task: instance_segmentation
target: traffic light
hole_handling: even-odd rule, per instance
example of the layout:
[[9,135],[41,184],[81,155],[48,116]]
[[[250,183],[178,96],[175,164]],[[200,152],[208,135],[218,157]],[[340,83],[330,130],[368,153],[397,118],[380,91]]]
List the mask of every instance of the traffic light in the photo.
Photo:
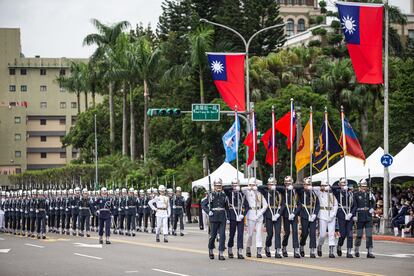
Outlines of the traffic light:
[[181,114],[181,110],[177,108],[162,108],[158,109],[148,109],[147,111],[147,115],[150,117],[154,117],[159,116],[163,117],[166,116],[175,117],[179,117]]

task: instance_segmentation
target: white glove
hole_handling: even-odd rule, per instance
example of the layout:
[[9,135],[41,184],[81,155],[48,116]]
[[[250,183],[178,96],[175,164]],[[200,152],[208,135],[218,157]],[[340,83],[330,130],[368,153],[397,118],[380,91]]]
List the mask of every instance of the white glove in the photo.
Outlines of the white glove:
[[97,212],[97,215],[101,214],[100,213],[99,209]]
[[354,220],[356,223],[357,219],[357,216],[354,216],[353,218],[353,222]]
[[329,191],[330,190],[330,186],[329,185],[325,187],[325,191]]
[[272,221],[277,221],[279,219],[280,215],[281,214],[276,214],[272,216]]
[[209,216],[213,216],[213,212],[211,210],[209,213]]
[[374,209],[372,208],[370,209],[369,210],[370,215],[371,214],[374,213]]
[[45,218],[48,219],[49,216],[47,214]]
[[271,188],[271,190],[276,190],[276,186],[274,185],[272,185]]
[[291,185],[290,185],[286,188],[289,190],[293,190],[293,186]]
[[241,214],[237,216],[237,221],[242,221],[244,217],[245,216]]
[[34,211],[37,213],[39,213],[39,210]]
[[352,214],[350,213],[346,215],[346,220],[348,221],[352,218]]
[[294,214],[290,214],[289,216],[289,220],[292,220],[290,221],[294,220],[295,215]]
[[310,222],[314,222],[316,218],[316,214],[312,214],[309,220]]
[[228,225],[230,222],[230,220],[227,219],[226,222]]

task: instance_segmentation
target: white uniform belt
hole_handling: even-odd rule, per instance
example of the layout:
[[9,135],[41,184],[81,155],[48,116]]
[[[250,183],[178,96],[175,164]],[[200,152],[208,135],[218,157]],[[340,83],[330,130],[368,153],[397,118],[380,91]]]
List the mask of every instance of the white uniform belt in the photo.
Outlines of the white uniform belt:
[[217,207],[219,208],[212,208],[213,211],[221,211],[225,210],[225,208],[221,208]]

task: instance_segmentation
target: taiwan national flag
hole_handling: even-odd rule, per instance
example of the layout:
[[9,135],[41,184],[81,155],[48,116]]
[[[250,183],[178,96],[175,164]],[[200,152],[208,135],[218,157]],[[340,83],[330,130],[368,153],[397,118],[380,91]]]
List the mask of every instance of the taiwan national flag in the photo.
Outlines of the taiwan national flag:
[[207,53],[208,57],[208,62],[212,75],[215,84],[225,103],[234,111],[236,106],[238,111],[245,111],[246,108],[245,103],[245,81],[244,70],[245,54],[237,53]]
[[[343,126],[345,134],[345,137],[343,137],[343,133],[341,133],[340,140],[340,145],[342,146],[345,155],[349,155],[363,160],[365,161],[366,160],[365,155],[359,142],[357,137],[354,132],[348,120],[344,118]],[[344,145],[344,141],[345,139],[345,143]]]
[[338,9],[339,17],[347,46],[353,66],[358,82],[370,84],[378,84],[383,83],[382,62],[382,41],[383,19],[383,4],[370,4],[341,2],[336,3]]

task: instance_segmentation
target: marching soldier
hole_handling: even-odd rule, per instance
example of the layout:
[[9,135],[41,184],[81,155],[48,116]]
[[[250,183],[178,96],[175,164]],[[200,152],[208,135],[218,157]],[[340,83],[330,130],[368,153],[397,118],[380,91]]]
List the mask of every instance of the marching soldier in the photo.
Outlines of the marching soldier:
[[96,206],[99,219],[99,229],[98,233],[99,237],[99,243],[103,245],[103,238],[104,228],[105,226],[105,230],[106,244],[112,244],[109,240],[110,235],[111,219],[111,198],[108,197],[108,193],[106,188],[102,186],[101,191],[101,196],[96,200],[94,205]]
[[[156,231],[156,223],[157,219],[156,218],[156,212],[152,209],[150,209],[150,215],[151,233],[153,233],[153,235]],[[156,188],[152,188],[151,199],[155,198],[158,194],[158,190]]]
[[139,190],[139,196],[137,200],[137,205],[138,207],[137,211],[138,215],[138,232],[142,232],[142,224],[144,216],[145,195],[145,194],[144,190],[140,189],[142,190]]
[[113,216],[113,232],[114,234],[118,234],[119,232],[119,215],[121,210],[120,201],[120,190],[117,188],[115,191],[114,197],[112,199],[112,204],[113,208],[112,208],[111,212]]
[[300,240],[300,253],[301,257],[305,257],[304,247],[308,236],[310,237],[310,241],[309,245],[310,251],[310,258],[316,258],[316,219],[318,214],[320,210],[320,205],[319,200],[316,194],[312,190],[312,182],[310,178],[304,178],[304,187],[302,190],[298,191],[301,208],[300,216],[301,218],[301,226],[302,230]]
[[180,236],[184,236],[183,229],[184,231],[184,223],[183,219],[184,215],[185,202],[184,198],[181,194],[181,187],[177,187],[176,190],[176,194],[172,196],[174,197],[172,199],[173,207],[172,214],[173,212],[172,218],[173,216],[173,229],[172,233],[175,237],[177,235],[176,232],[177,228],[178,220],[180,221]]
[[77,228],[78,226],[79,210],[81,200],[80,197],[80,188],[78,187],[75,188],[75,193],[73,198],[71,201],[72,228],[72,235],[75,236],[79,233],[78,229]]
[[[66,235],[70,235],[71,230],[70,225],[70,223],[72,215],[72,208],[71,204],[73,199],[73,189],[69,189],[68,194],[66,198],[65,206],[65,210],[66,226],[65,224],[66,231]],[[63,228],[63,225],[62,226]]]
[[319,243],[317,249],[317,253],[320,258],[322,255],[322,247],[325,240],[327,230],[328,230],[329,244],[329,258],[335,258],[334,252],[335,242],[335,220],[338,208],[338,203],[334,195],[330,192],[330,188],[328,183],[326,180],[321,182],[321,187],[314,187],[313,190],[318,197],[320,204],[320,209],[318,217],[319,219],[319,230],[320,234]]
[[209,216],[210,223],[211,227],[211,231],[209,239],[208,247],[209,251],[209,258],[214,260],[214,255],[213,250],[215,246],[215,241],[218,233],[219,237],[219,260],[225,260],[223,253],[225,249],[225,236],[226,214],[226,210],[228,210],[228,202],[226,194],[222,190],[222,181],[220,178],[214,180],[214,191],[209,194],[206,200],[202,201],[202,208]]
[[297,218],[301,209],[300,204],[296,192],[293,187],[293,180],[291,176],[286,176],[284,179],[284,187],[277,186],[277,190],[282,193],[283,198],[285,206],[284,212],[282,213],[284,229],[284,234],[282,242],[282,251],[283,257],[288,257],[288,255],[286,247],[287,247],[291,229],[292,229],[292,236],[294,252],[294,258],[300,258],[299,246],[298,233],[298,220]]
[[135,236],[135,228],[136,228],[135,224],[135,220],[137,212],[137,199],[134,194],[134,188],[131,187],[129,190],[128,195],[126,202],[126,206],[125,209],[127,217],[127,225],[126,230],[127,228],[126,235],[129,236]]
[[148,204],[151,199],[151,189],[147,189],[145,198],[143,207],[144,217],[144,232],[148,232],[148,222],[150,218],[151,212],[150,206]]
[[46,212],[47,208],[48,208],[46,199],[44,195],[46,194],[46,191],[44,192],[41,190],[38,191],[38,196],[36,200],[35,209],[36,216],[37,234],[37,238],[40,239],[40,238],[44,239],[47,237],[45,236],[46,230]]
[[354,193],[354,203],[352,213],[356,220],[357,224],[357,234],[355,242],[355,257],[360,257],[359,249],[364,229],[365,229],[366,243],[366,248],[368,249],[367,258],[375,258],[373,253],[373,249],[372,228],[373,228],[372,217],[374,212],[375,204],[375,198],[370,191],[368,191],[367,183],[365,179],[361,179],[359,183],[359,191]]
[[37,194],[37,190],[35,189],[33,189],[31,193],[31,198],[29,204],[29,215],[30,225],[30,229],[27,229],[30,231],[30,235],[27,236],[30,237],[34,238],[35,236],[35,231],[36,213],[36,208]]
[[275,250],[276,248],[275,258],[282,258],[281,251],[281,221],[280,217],[284,210],[285,206],[284,206],[281,194],[276,190],[276,185],[277,181],[274,177],[270,177],[268,180],[267,186],[259,186],[259,190],[263,195],[266,199],[268,203],[268,207],[264,215],[265,219],[265,223],[267,235],[265,243],[265,253],[267,257],[271,257],[270,247],[272,246],[272,240],[274,235],[275,239]]
[[62,201],[62,192],[61,190],[57,190],[56,192],[56,196],[55,213],[55,223],[54,225],[56,233],[61,233],[60,224],[61,226],[62,213],[61,211],[63,210]]
[[168,197],[165,194],[165,190],[166,190],[164,185],[160,185],[159,187],[159,191],[160,195],[156,196],[152,199],[148,203],[150,207],[155,213],[156,219],[157,219],[156,230],[156,241],[159,242],[160,240],[159,236],[160,234],[161,227],[163,228],[164,242],[168,242],[167,235],[168,237],[168,218],[171,214],[171,210]]
[[87,189],[85,187],[82,191],[82,198],[79,203],[79,207],[80,233],[79,235],[83,237],[85,234],[85,227],[86,229],[86,236],[90,238],[90,225],[91,209],[93,209],[93,203],[89,197],[89,193]]
[[27,233],[28,235],[29,223],[29,203],[30,191],[23,191],[22,208],[22,232],[22,236],[26,236]]
[[339,182],[339,188],[336,184],[332,186],[332,190],[337,200],[338,204],[338,209],[337,216],[339,227],[340,236],[338,241],[337,250],[337,255],[342,257],[342,247],[346,238],[347,241],[347,258],[353,258],[352,252],[353,242],[353,234],[352,227],[353,229],[352,208],[353,202],[354,200],[352,192],[348,191],[348,187],[347,182],[345,178],[341,178]]
[[266,211],[268,207],[268,203],[262,194],[258,190],[255,178],[251,178],[248,183],[249,187],[242,188],[242,191],[246,197],[246,200],[249,206],[246,217],[248,226],[248,237],[246,247],[246,256],[251,258],[251,250],[252,242],[254,231],[256,231],[256,240],[257,258],[262,258],[261,252],[263,244],[262,241],[262,233],[263,215]]
[[227,211],[227,219],[229,220],[230,224],[229,238],[227,246],[228,248],[228,254],[229,258],[234,258],[233,250],[235,234],[237,229],[237,253],[238,259],[244,259],[243,252],[243,245],[244,223],[244,217],[247,204],[246,203],[244,194],[240,191],[240,187],[238,179],[232,179],[232,186],[228,188],[224,188],[224,192],[226,193],[229,207]]
[[121,196],[119,200],[119,206],[118,210],[119,214],[119,233],[120,235],[124,235],[124,228],[126,215],[127,201],[127,192],[126,188],[122,188],[121,192]]

